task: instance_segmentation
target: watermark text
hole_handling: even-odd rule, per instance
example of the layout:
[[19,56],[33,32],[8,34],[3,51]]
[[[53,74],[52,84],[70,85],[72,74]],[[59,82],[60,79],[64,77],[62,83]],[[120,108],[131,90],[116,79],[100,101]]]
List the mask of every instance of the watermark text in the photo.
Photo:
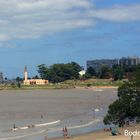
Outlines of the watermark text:
[[124,133],[125,136],[140,136],[140,131],[137,130],[133,131],[125,130]]

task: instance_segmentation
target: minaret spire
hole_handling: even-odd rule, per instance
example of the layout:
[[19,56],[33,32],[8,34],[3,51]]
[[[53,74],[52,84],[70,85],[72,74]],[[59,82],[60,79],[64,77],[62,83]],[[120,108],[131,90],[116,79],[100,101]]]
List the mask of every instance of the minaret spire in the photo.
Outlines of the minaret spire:
[[27,68],[26,64],[24,70],[24,76],[26,82],[28,78]]

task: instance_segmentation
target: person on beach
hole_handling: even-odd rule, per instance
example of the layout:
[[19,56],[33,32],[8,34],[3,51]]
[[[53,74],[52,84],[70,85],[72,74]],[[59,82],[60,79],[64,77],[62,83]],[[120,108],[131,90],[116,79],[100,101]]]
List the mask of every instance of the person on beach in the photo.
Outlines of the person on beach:
[[69,138],[68,133],[68,132],[66,125],[64,129],[63,127],[63,135],[64,139],[65,139]]
[[14,122],[13,127],[13,129],[11,129],[15,132],[16,127],[17,128]]
[[68,137],[68,131],[66,125],[65,127],[65,133],[67,139]]
[[131,135],[131,140],[133,140],[133,135]]
[[64,139],[66,139],[65,130],[65,128],[63,128],[62,132],[63,130],[63,135]]
[[16,127],[15,123],[14,125],[13,123],[13,129],[17,128]]
[[45,140],[48,140],[47,136],[45,136]]

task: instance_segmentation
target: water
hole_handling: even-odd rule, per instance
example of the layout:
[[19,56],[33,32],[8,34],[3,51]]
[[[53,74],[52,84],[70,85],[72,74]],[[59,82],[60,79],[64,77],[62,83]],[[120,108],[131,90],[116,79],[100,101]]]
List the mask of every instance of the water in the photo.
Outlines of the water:
[[[87,133],[93,131],[104,128],[104,124],[102,123],[103,117],[106,113],[108,105],[113,102],[117,98],[117,94],[114,89],[96,90],[98,91],[86,90],[78,90],[75,89],[71,90],[45,90],[13,91],[0,91],[0,140],[42,140],[46,135],[50,138],[57,137],[63,137],[62,130],[63,127],[67,126],[69,135],[71,136],[79,134]],[[11,131],[14,125],[18,127],[18,130],[14,131]],[[33,125],[36,127],[28,128],[29,125]],[[47,123],[51,122],[51,124]]]

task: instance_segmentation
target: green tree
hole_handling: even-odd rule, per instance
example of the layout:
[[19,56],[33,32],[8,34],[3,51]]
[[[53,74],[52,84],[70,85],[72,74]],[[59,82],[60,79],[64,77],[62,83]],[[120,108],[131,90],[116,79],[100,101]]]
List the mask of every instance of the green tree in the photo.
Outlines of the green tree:
[[125,118],[130,117],[140,117],[140,82],[139,84],[140,69],[139,69],[135,72],[134,77],[134,79],[132,81],[126,82],[121,86],[119,87],[118,92],[118,100],[114,102],[114,103],[109,106],[109,109],[107,114],[104,119],[104,123],[107,124],[111,124],[111,123],[115,124],[119,124],[122,125]]
[[82,77],[83,81],[84,80],[92,78],[92,75],[88,73],[85,73]]
[[79,77],[79,72],[81,68],[80,65],[75,62],[70,62],[72,63],[62,64],[55,64],[51,66],[49,67],[51,68],[47,68],[47,66],[43,64],[38,66],[38,71],[40,75],[40,77],[44,79],[47,79],[51,82],[55,83],[62,82],[66,80],[73,79],[78,79]]
[[11,83],[12,88],[16,88],[16,86],[14,82]]
[[114,81],[123,79],[125,72],[124,73],[124,68],[123,67],[118,65],[114,65],[112,68],[112,73]]
[[23,80],[24,79],[18,76],[17,78],[16,76],[16,82],[22,82]]
[[131,76],[128,77],[129,81],[134,82],[139,88],[140,84],[140,65],[137,66],[135,71],[131,72]]
[[96,76],[96,72],[94,68],[90,67],[89,67],[86,72],[86,74],[90,74],[92,76]]
[[40,76],[36,75],[31,78],[33,79],[39,79],[39,77]]
[[111,76],[111,70],[107,65],[103,65],[100,69],[98,73],[98,77],[102,79],[105,78],[110,78]]
[[120,100],[116,100],[114,103],[109,106],[109,109],[107,114],[104,118],[104,123],[107,124],[122,124],[123,122],[124,117],[125,119],[125,114],[126,110],[125,109],[127,108],[126,104],[125,104]]
[[46,77],[47,75],[47,71],[48,69],[46,65],[44,64],[40,64],[42,65],[38,65],[38,73],[39,73],[41,78],[44,79],[48,78]]
[[18,89],[19,88],[21,88],[21,83],[19,81],[17,84]]

